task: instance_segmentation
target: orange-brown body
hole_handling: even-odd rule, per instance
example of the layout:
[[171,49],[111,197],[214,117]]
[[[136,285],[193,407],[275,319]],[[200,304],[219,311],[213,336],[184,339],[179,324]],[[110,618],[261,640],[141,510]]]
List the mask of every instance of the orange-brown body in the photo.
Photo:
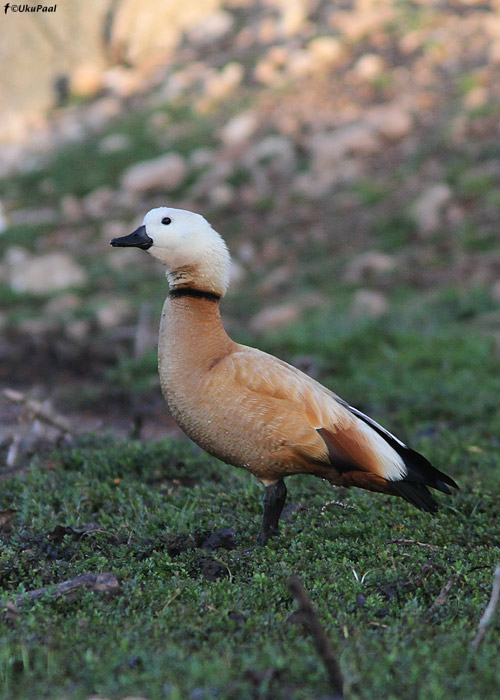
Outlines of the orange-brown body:
[[[162,389],[172,415],[186,434],[205,450],[227,463],[248,469],[266,485],[296,473],[310,473],[327,479],[335,485],[359,485],[369,489],[394,493],[387,481],[380,476],[381,468],[364,434],[357,425],[360,421],[341,404],[333,393],[292,366],[260,350],[240,345],[230,339],[223,327],[217,302],[186,296],[177,298],[167,297],[162,314],[159,341],[159,371]],[[340,474],[331,463],[326,443],[317,430],[326,427],[342,450],[359,465],[359,473]]]

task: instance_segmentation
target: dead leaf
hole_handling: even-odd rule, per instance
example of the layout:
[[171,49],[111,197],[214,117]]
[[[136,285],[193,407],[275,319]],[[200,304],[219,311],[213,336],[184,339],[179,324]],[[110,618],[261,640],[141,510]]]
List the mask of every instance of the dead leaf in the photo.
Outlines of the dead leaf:
[[11,532],[13,528],[11,522],[17,512],[17,510],[10,508],[0,512],[0,532]]

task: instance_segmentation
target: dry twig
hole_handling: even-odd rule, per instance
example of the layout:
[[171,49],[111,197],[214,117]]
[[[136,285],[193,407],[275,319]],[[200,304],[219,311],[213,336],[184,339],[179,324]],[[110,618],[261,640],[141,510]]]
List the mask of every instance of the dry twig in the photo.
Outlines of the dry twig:
[[479,622],[476,634],[471,644],[472,651],[475,651],[478,647],[485,635],[487,628],[489,625],[497,607],[500,594],[500,565],[497,565],[495,572],[491,595],[487,606]]
[[403,545],[416,545],[425,548],[427,548],[433,551],[438,551],[438,548],[433,545],[413,540],[407,539],[395,539],[390,541],[390,543],[398,544]]
[[9,446],[6,458],[6,466],[10,469],[14,467],[16,463],[19,451],[19,447],[21,440],[19,435],[12,436],[11,442]]
[[22,594],[17,595],[10,601],[0,601],[0,607],[6,609],[11,612],[16,609],[27,603],[31,603],[47,595],[52,600],[56,600],[63,597],[70,597],[80,590],[87,590],[95,592],[100,592],[117,593],[121,587],[115,574],[111,573],[103,573],[99,574],[91,573],[87,573],[69,580],[59,583],[54,586],[49,586],[38,589]]
[[442,589],[427,612],[427,617],[429,617],[439,608],[444,605],[448,598],[450,592],[456,580],[457,576],[452,576]]
[[334,700],[343,700],[344,696],[343,691],[343,678],[339,664],[315,610],[313,604],[300,579],[293,574],[289,579],[288,584],[289,588],[300,607],[299,609],[310,632],[317,651],[323,662],[329,677]]
[[74,434],[76,432],[65,418],[43,404],[37,400],[31,399],[21,392],[9,389],[4,389],[3,393],[6,398],[14,403],[24,405],[33,416],[65,433]]

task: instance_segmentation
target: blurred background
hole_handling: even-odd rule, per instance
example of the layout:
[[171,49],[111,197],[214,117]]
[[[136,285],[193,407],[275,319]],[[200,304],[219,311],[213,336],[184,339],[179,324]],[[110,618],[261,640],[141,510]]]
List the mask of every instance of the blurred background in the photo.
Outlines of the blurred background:
[[[159,437],[175,431],[161,399],[156,372],[156,326],[167,287],[161,267],[141,250],[111,250],[108,240],[131,232],[151,207],[166,205],[200,211],[225,238],[233,255],[233,280],[223,311],[227,329],[237,340],[269,349],[330,384],[356,405],[389,414],[394,428],[410,412],[425,434],[428,419],[443,420],[443,413],[428,414],[441,376],[449,388],[457,364],[446,359],[461,337],[488,338],[488,356],[498,356],[500,281],[498,218],[500,207],[500,2],[406,0],[183,0],[87,0],[58,4],[55,13],[2,13],[0,104],[0,387],[0,431],[7,473],[44,444],[53,444],[64,432],[50,425],[50,418],[67,420],[68,432],[111,430],[124,436]],[[470,342],[461,360],[457,402],[466,387],[475,393]],[[411,404],[404,397],[406,367],[420,366]],[[369,382],[390,366],[391,392],[384,396]],[[363,359],[367,378],[344,373],[347,362]],[[434,373],[425,386],[426,344]]]

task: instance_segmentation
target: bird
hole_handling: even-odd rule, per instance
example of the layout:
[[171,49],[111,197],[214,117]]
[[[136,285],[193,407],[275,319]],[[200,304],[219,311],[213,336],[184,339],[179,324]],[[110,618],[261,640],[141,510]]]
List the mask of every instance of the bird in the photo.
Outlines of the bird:
[[326,480],[335,486],[355,487],[400,497],[422,511],[433,513],[439,508],[428,487],[447,494],[458,487],[455,481],[367,415],[350,405],[325,386],[288,363],[259,349],[240,344],[231,339],[224,328],[219,307],[229,285],[231,259],[226,243],[201,214],[169,207],[156,207],[146,214],[141,225],[130,234],[110,240],[112,247],[135,247],[145,250],[165,266],[169,289],[161,315],[158,348],[158,364],[161,389],[172,416],[187,436],[207,452],[226,463],[249,471],[264,485],[263,514],[257,544],[266,545],[270,538],[279,534],[279,519],[288,494],[284,479],[297,474],[310,474]]

